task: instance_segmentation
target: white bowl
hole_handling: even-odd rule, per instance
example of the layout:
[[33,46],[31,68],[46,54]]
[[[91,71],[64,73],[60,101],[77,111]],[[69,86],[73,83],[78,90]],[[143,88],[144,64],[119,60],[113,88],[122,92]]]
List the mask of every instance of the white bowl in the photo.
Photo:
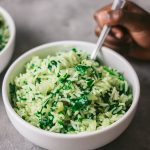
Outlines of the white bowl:
[[77,134],[70,135],[57,133],[54,133],[37,128],[25,121],[14,111],[10,103],[9,88],[9,84],[13,79],[17,75],[24,70],[24,66],[33,56],[37,55],[41,57],[45,57],[49,54],[54,56],[56,52],[61,51],[69,50],[75,47],[78,49],[86,51],[90,54],[95,47],[95,44],[85,42],[69,41],[65,41],[63,42],[57,42],[44,45],[35,48],[27,52],[17,59],[11,66],[8,70],[6,74],[3,82],[2,91],[3,99],[8,116],[15,128],[26,138],[30,141],[39,146],[47,149],[56,150],[85,150],[94,149],[102,146],[112,141],[118,137],[127,127],[131,121],[135,113],[137,106],[139,98],[140,89],[139,82],[138,78],[134,70],[130,64],[121,56],[108,48],[104,48],[102,49],[105,61],[106,64],[112,67],[117,69],[124,74],[126,78],[131,85],[133,90],[133,102],[131,106],[124,116],[116,122],[109,126],[101,130],[90,132],[85,132]]
[[15,33],[16,33],[14,21],[13,20],[6,10],[1,7],[0,8],[0,13],[4,18],[4,20],[8,26],[9,31],[10,35],[9,39],[7,43],[4,48],[0,51],[0,74],[8,64],[10,60],[13,53],[15,40]]

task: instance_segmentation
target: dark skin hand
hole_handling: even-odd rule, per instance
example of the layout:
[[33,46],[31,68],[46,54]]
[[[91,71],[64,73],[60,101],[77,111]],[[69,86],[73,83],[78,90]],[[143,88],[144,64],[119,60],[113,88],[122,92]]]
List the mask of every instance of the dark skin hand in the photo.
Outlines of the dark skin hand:
[[128,1],[125,6],[122,10],[118,10],[112,11],[111,9],[111,5],[106,6],[99,10],[95,13],[94,17],[97,23],[96,31],[95,31],[97,36],[99,36],[100,32],[101,32],[102,28],[105,24],[111,26],[112,28],[104,43],[104,45],[113,49],[126,56],[135,57],[133,58],[144,60],[150,60],[150,14],[135,4],[131,2]]

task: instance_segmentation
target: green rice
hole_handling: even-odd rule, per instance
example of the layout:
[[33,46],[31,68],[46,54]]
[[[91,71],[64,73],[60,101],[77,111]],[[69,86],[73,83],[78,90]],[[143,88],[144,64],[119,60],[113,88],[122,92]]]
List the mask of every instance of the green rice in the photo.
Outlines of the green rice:
[[32,60],[25,65],[25,71],[16,77],[12,83],[10,83],[10,94],[13,107],[17,114],[25,120],[31,124],[39,128],[49,131],[53,132],[69,134],[82,132],[87,131],[93,131],[101,129],[115,122],[123,116],[129,108],[132,102],[133,97],[131,88],[126,80],[123,75],[116,70],[109,67],[103,65],[96,61],[90,59],[87,53],[78,51],[74,47],[70,52],[64,53],[59,53],[55,56],[48,56],[44,59],[37,56],[33,57]]
[[0,13],[0,51],[5,47],[8,42],[9,36],[9,30],[7,25],[2,15]]

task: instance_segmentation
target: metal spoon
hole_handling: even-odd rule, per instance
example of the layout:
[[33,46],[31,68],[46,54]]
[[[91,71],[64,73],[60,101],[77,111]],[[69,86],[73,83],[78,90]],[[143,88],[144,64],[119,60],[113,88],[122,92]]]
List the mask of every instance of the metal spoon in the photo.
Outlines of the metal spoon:
[[[91,56],[91,59],[95,60],[98,54],[99,51],[101,55],[101,57],[102,61],[103,59],[102,54],[102,50],[101,49],[106,38],[111,28],[112,27],[110,27],[106,25],[105,24],[100,35],[97,42],[96,47]],[[112,10],[122,9],[124,6],[126,2],[126,0],[115,0],[113,1]]]

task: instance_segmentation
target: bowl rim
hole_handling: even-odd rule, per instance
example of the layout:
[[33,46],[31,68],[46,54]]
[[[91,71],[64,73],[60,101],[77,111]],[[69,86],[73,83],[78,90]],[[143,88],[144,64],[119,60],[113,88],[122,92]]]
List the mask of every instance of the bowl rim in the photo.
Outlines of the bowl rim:
[[26,56],[30,55],[38,50],[50,47],[57,45],[66,44],[86,45],[88,45],[94,46],[96,45],[90,42],[78,41],[57,41],[59,42],[55,42],[44,44],[40,46],[33,48],[29,51],[28,51],[23,54],[18,58],[14,61],[7,71],[4,78],[2,86],[2,93],[3,101],[5,105],[6,110],[10,112],[12,116],[24,126],[35,132],[36,132],[39,134],[43,134],[47,136],[51,136],[51,137],[67,139],[72,138],[72,139],[79,138],[87,137],[99,134],[101,134],[112,129],[117,126],[122,122],[126,120],[132,113],[135,109],[137,105],[139,100],[140,90],[140,86],[138,77],[135,71],[128,61],[122,56],[109,48],[104,47],[102,48],[106,50],[110,53],[117,56],[117,57],[123,61],[128,65],[134,76],[136,82],[135,85],[135,96],[131,105],[128,111],[118,120],[112,124],[100,130],[98,130],[87,132],[82,132],[75,134],[69,134],[57,133],[44,130],[34,126],[29,123],[21,118],[14,110],[11,105],[9,99],[7,95],[6,85],[7,81],[8,80],[12,70],[14,69],[16,64],[18,64],[23,58],[24,60]]
[[0,56],[4,54],[2,53],[5,53],[5,51],[7,51],[11,44],[14,39],[16,32],[15,24],[12,18],[8,12],[2,7],[0,5],[0,13],[4,19],[4,20],[8,26],[8,28],[10,36],[8,40],[8,41],[5,46],[0,52]]

